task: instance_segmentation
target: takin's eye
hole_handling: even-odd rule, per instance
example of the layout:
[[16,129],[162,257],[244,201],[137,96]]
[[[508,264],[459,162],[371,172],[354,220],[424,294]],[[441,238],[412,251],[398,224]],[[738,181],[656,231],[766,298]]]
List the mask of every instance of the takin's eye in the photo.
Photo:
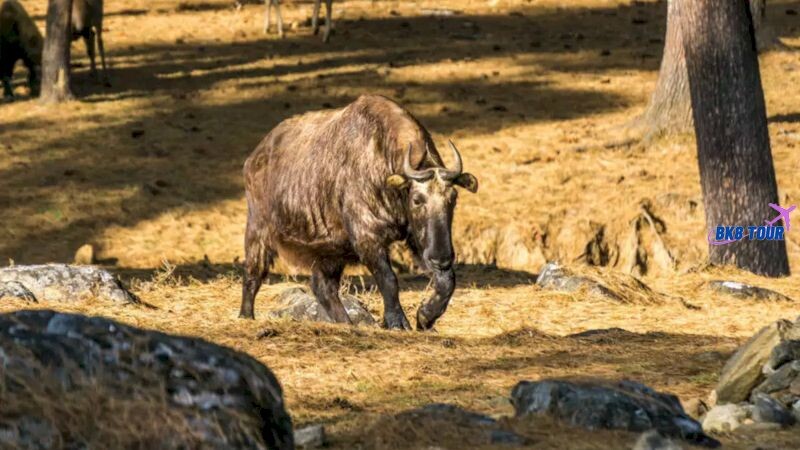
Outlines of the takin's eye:
[[413,196],[411,202],[414,207],[419,207],[423,205],[424,205],[425,201],[426,200],[424,196],[417,194]]

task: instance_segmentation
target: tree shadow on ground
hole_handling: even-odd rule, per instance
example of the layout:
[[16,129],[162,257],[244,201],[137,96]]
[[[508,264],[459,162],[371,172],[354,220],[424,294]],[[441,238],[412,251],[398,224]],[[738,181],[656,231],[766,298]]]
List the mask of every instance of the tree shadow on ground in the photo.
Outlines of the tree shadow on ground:
[[[124,99],[141,99],[142,115],[90,118],[90,122],[71,128],[56,120],[33,116],[2,125],[7,149],[24,141],[26,133],[42,133],[60,127],[29,154],[31,162],[13,163],[0,170],[0,213],[5,219],[0,229],[0,257],[24,263],[71,260],[72,252],[111,225],[131,226],[177,208],[195,209],[242,196],[241,164],[258,142],[281,119],[310,110],[341,106],[353,100],[360,93],[380,93],[400,100],[434,133],[453,134],[491,133],[515,125],[576,118],[627,107],[625,97],[600,90],[552,85],[536,75],[550,71],[584,71],[593,73],[610,69],[657,69],[665,4],[636,2],[617,8],[522,8],[509,14],[441,17],[397,16],[336,21],[339,32],[327,46],[306,30],[282,40],[264,39],[241,42],[178,42],[168,45],[139,44],[108,53],[116,66],[111,73],[113,86],[107,89],[89,81],[85,70],[78,70],[74,79],[84,103],[106,103]],[[429,81],[396,81],[394,71],[447,61],[470,62],[512,56],[521,74],[510,81],[471,69]],[[224,89],[230,79],[241,83],[235,89],[280,88],[276,95],[220,104],[207,104],[202,95]],[[85,213],[71,217],[62,211],[62,204],[72,204]],[[430,37],[428,45],[420,47],[410,37],[421,34]],[[279,63],[263,65],[271,57],[282,58]],[[45,217],[44,222],[25,222],[32,217]],[[136,19],[138,12],[116,12]],[[601,35],[612,45],[599,45]],[[519,107],[520,100],[526,102],[526,111]],[[580,58],[563,58],[572,52]]]

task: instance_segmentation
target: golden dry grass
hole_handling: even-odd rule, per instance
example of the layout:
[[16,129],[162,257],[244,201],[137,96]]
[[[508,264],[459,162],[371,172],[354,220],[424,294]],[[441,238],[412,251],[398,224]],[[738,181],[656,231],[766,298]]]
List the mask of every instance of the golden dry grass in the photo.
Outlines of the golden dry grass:
[[[99,302],[76,305],[42,304],[36,306],[110,317],[137,326],[200,337],[247,352],[267,364],[281,379],[295,423],[327,422],[336,448],[353,448],[378,416],[440,400],[494,414],[509,414],[508,393],[517,380],[559,376],[630,377],[688,399],[705,398],[727,356],[746,337],[773,320],[797,316],[796,304],[739,300],[705,290],[703,283],[714,278],[751,282],[800,300],[797,275],[775,281],[728,269],[704,269],[706,231],[693,141],[687,137],[658,140],[645,146],[607,146],[630,137],[626,124],[643,110],[654,83],[661,50],[665,4],[611,0],[455,2],[346,1],[335,4],[336,33],[326,46],[302,24],[311,11],[308,2],[285,3],[284,18],[300,25],[283,40],[261,34],[262,7],[250,5],[236,12],[228,1],[109,0],[105,34],[113,87],[105,88],[90,83],[83,48],[75,44],[75,89],[81,100],[44,109],[32,100],[0,105],[0,259],[26,263],[70,260],[77,247],[90,241],[133,285],[137,294],[158,308],[110,307]],[[433,335],[269,320],[268,299],[294,282],[282,267],[258,297],[256,322],[237,320],[240,290],[236,262],[241,259],[245,212],[240,170],[244,158],[271,127],[293,113],[345,104],[363,92],[386,94],[404,103],[433,133],[437,143],[453,137],[482,186],[478,195],[462,194],[453,231],[462,263],[455,298]],[[543,259],[559,257],[581,272],[577,258],[598,228],[605,229],[604,244],[620,255],[643,203],[667,225],[661,239],[676,261],[674,270],[653,264],[642,280],[654,291],[633,302],[615,302],[582,294],[545,292],[532,284]],[[800,133],[797,53],[779,50],[762,56],[761,64],[782,205],[800,199],[797,150]],[[527,428],[543,448],[565,448],[565,440],[582,449],[630,441],[630,436],[572,439],[575,431],[544,423]],[[798,26],[784,10],[800,8],[796,0],[770,2],[769,18],[787,46],[800,47]],[[403,274],[403,305],[410,314],[425,296],[426,280]],[[381,302],[356,269],[350,282],[378,316]],[[576,332],[615,326],[630,331],[597,340],[567,337]],[[791,231],[788,246],[793,269],[800,267],[799,238]],[[448,19],[424,16],[423,9],[454,8],[461,13]],[[736,449],[768,437],[736,436],[722,438]],[[43,2],[23,2],[42,28]],[[595,272],[608,279],[621,279],[621,264]],[[0,305],[3,312],[30,306],[12,301]],[[774,435],[775,446],[791,446],[786,436]],[[162,271],[163,260],[178,268],[170,276]]]

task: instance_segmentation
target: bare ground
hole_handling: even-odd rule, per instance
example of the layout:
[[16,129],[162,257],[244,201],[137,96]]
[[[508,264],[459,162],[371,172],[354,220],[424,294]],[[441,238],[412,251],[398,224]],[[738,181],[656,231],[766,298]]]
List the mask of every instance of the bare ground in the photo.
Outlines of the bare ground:
[[[261,34],[262,7],[251,4],[236,12],[228,1],[107,1],[106,44],[112,67],[110,89],[90,82],[83,46],[74,45],[76,102],[45,109],[32,100],[0,105],[0,259],[26,263],[70,260],[80,244],[95,243],[105,264],[112,264],[156,310],[102,305],[36,305],[109,317],[139,326],[201,337],[245,351],[267,364],[280,377],[296,423],[324,422],[331,428],[334,448],[379,447],[384,440],[369,428],[380,416],[437,400],[498,415],[509,415],[508,391],[519,380],[558,376],[629,377],[689,399],[706,397],[727,357],[743,339],[771,321],[798,315],[797,304],[741,300],[706,291],[702,282],[721,278],[749,282],[800,299],[797,275],[773,281],[736,271],[704,268],[706,234],[693,140],[682,136],[640,144],[626,125],[643,110],[654,83],[662,46],[666,3],[603,0],[459,2],[348,1],[335,4],[335,33],[327,46],[309,32],[310,3],[284,4],[286,24],[296,23],[283,40]],[[258,299],[256,322],[237,320],[245,209],[240,171],[243,160],[271,127],[290,114],[345,104],[365,92],[385,94],[402,102],[433,132],[437,143],[452,137],[482,184],[478,195],[461,195],[454,229],[459,258],[459,288],[436,333],[420,334],[275,321],[266,317],[270,298],[302,278],[281,265]],[[800,1],[774,1],[767,16],[789,49],[762,55],[761,63],[781,204],[797,203],[800,143],[799,24],[787,11],[800,11]],[[555,257],[576,267],[586,263],[607,265],[594,273],[611,281],[630,271],[653,289],[628,302],[544,291],[532,284],[542,262]],[[552,423],[514,424],[535,441],[533,448],[624,448],[634,438],[622,432],[591,436]],[[800,447],[796,432],[764,436],[738,435],[721,437],[731,448]],[[405,273],[401,300],[411,314],[427,292],[425,278]],[[362,296],[377,316],[381,301],[355,267],[348,287]],[[579,331],[617,327],[626,330],[590,340],[568,336]],[[792,268],[800,264],[800,238],[790,231],[788,246]],[[44,4],[24,2],[43,29]],[[455,9],[459,14],[443,17],[426,15],[425,9]],[[412,447],[425,440],[423,429],[415,439],[395,439]],[[5,302],[0,311],[30,307],[19,302]],[[17,93],[25,92],[19,71]],[[663,226],[641,221],[649,215]]]

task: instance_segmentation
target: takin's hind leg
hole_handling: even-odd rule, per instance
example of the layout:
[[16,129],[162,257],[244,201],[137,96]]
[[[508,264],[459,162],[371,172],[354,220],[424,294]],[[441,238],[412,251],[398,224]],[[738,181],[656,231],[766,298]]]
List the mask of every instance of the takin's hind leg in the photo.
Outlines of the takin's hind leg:
[[338,263],[327,266],[323,264],[314,267],[312,273],[311,286],[317,300],[323,307],[334,322],[351,324],[352,323],[340,299],[339,294],[340,282],[344,266]]
[[239,317],[242,318],[254,319],[254,300],[264,280],[268,275],[269,269],[275,254],[274,251],[266,246],[258,231],[253,231],[248,227],[245,240],[245,266],[242,291],[242,299]]
[[98,74],[96,64],[95,32],[89,29],[88,33],[83,36],[87,52],[88,57],[90,61],[90,70],[91,76],[96,82],[98,79]]

